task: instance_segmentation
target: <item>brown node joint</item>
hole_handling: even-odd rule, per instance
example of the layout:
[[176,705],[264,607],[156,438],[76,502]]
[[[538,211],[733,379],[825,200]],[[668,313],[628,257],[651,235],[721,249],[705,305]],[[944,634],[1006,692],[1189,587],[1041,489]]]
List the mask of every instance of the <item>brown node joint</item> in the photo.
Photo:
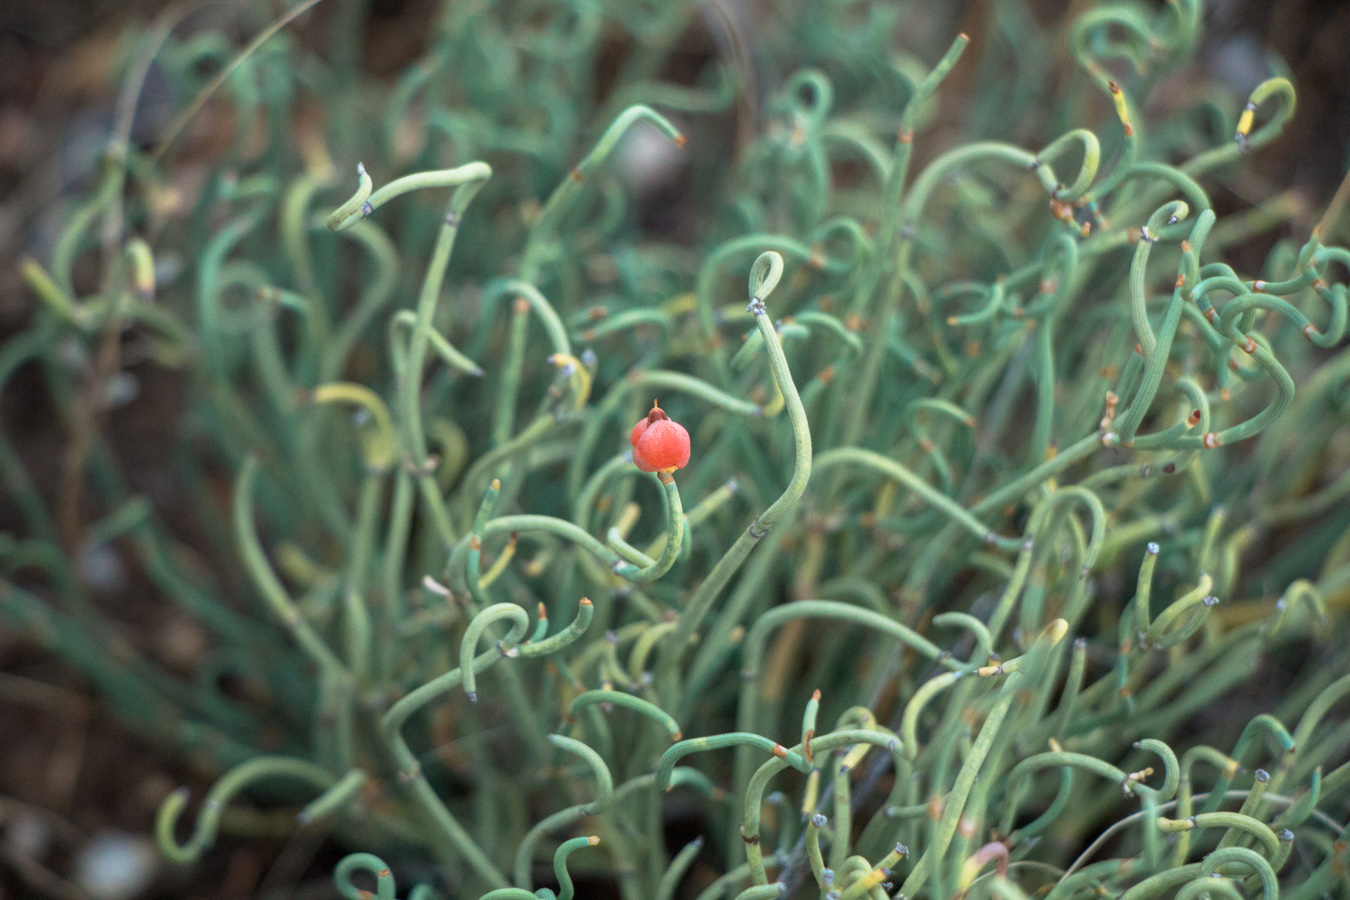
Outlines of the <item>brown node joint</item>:
[[577,182],[582,182],[586,178],[579,168],[573,168],[570,174],[572,179]]
[[787,749],[780,744],[775,744],[771,751],[772,755],[780,759],[786,759],[787,755]]
[[1180,244],[1180,249],[1184,252],[1188,252],[1191,250],[1191,246],[1188,240],[1183,239]]
[[678,147],[684,147],[687,143],[687,137],[682,133],[676,135],[673,139],[674,144]]
[[897,139],[900,144],[912,144],[914,136],[912,129],[901,129],[897,134]]
[[1244,351],[1250,355],[1256,352],[1257,346],[1255,341],[1250,337],[1248,337],[1246,342],[1243,347]]
[[1306,339],[1312,340],[1317,331],[1315,327],[1310,323],[1302,328],[1302,333]]
[[935,822],[941,819],[944,807],[943,797],[936,795],[932,797],[927,805],[926,812],[929,818]]
[[517,298],[513,304],[513,311],[518,314],[526,314],[529,310],[529,302],[523,298]]
[[1218,318],[1217,311],[1212,307],[1205,309],[1204,314],[1208,322],[1212,324],[1216,323]]
[[1213,432],[1205,434],[1202,440],[1203,446],[1207,449],[1214,449],[1220,446],[1221,442],[1217,433]]

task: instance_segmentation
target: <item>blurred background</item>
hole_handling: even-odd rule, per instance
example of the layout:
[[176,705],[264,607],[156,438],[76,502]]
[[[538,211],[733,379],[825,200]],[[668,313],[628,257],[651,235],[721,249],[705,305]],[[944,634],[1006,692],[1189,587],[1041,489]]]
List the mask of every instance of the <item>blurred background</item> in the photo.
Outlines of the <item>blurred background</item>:
[[[163,868],[147,835],[160,800],[178,783],[201,787],[193,774],[130,736],[105,717],[78,677],[0,628],[0,896],[106,900],[158,897],[332,897],[329,871],[338,854],[320,834],[233,846],[226,840],[208,862],[187,872]],[[0,0],[0,342],[28,322],[33,301],[17,273],[19,258],[48,256],[60,198],[87,185],[107,138],[129,40],[169,4],[156,0]],[[1271,55],[1283,61],[1298,91],[1298,111],[1280,139],[1256,158],[1251,182],[1215,194],[1216,206],[1241,205],[1282,194],[1296,211],[1287,232],[1305,235],[1336,192],[1350,160],[1350,3],[1345,0],[1208,0],[1200,63],[1203,73],[1243,95],[1271,69]],[[424,52],[441,0],[369,0],[358,56],[369,77],[392,77]],[[39,481],[56,478],[65,437],[45,413],[42,387],[21,371],[0,399],[0,419]],[[171,477],[155,453],[174,426],[175,386],[167,379],[139,383],[135,412],[109,422],[130,463],[146,482]],[[681,43],[685,59],[672,62],[696,70],[723,51],[715,20],[736,23],[754,61],[754,23],[776,13],[770,0],[718,0],[718,15],[696,18]],[[131,627],[158,628],[170,659],[177,653],[186,669],[199,651],[193,632],[175,633],[159,619],[154,601],[121,584],[110,585],[120,619]],[[240,16],[238,3],[207,3],[189,13],[180,30],[218,30],[240,47],[253,36],[244,23],[274,18],[286,10],[282,3],[253,3],[256,15]],[[327,0],[289,26],[294,39],[320,52],[331,46],[339,17],[358,4]],[[152,70],[137,116],[133,141],[153,144],[177,111]],[[178,152],[178,165],[188,167],[213,153],[209,106]],[[951,2],[951,15],[976,41],[975,60],[991,2]],[[1042,24],[1071,14],[1091,3],[1026,0],[1018,5]],[[957,71],[942,90],[956,98],[973,73]],[[762,93],[771,92],[785,73],[755,72]],[[730,134],[747,127],[745,104],[723,124]],[[119,578],[90,558],[84,577]],[[1249,250],[1257,265],[1278,233]],[[616,40],[612,57],[620,61],[627,49]],[[12,516],[0,506],[0,531]]]

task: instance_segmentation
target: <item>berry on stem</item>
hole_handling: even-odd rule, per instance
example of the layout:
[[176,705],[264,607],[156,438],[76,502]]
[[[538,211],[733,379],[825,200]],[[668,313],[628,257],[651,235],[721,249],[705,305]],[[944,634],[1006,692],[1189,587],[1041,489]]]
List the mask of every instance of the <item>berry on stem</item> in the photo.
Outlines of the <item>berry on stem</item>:
[[652,410],[634,425],[630,434],[634,462],[642,472],[669,472],[684,467],[690,459],[690,438],[685,428],[674,421],[654,402]]

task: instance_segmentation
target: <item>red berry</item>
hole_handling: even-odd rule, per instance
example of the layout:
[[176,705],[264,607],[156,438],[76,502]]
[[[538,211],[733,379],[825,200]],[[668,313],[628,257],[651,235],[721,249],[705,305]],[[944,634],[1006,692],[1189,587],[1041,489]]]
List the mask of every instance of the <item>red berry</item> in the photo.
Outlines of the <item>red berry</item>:
[[630,434],[634,462],[641,471],[652,472],[682,468],[688,463],[690,456],[690,438],[685,428],[672,420],[654,403],[652,410],[635,424]]

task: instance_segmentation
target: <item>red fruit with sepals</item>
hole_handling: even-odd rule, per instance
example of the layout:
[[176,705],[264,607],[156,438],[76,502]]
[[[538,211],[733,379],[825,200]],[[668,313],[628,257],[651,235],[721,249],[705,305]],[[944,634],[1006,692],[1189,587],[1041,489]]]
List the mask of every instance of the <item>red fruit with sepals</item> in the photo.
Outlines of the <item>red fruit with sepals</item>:
[[634,462],[641,471],[647,472],[670,471],[684,467],[690,459],[690,438],[685,428],[674,421],[654,402],[653,409],[633,426],[630,435]]

